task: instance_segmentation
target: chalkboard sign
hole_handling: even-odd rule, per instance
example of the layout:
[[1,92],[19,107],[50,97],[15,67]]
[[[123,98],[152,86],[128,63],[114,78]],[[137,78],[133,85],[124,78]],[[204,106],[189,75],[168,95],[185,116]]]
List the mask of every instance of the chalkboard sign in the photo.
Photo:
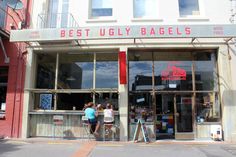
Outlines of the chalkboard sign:
[[135,142],[138,141],[139,136],[140,132],[141,130],[142,132],[142,134],[145,142],[148,143],[150,142],[150,138],[149,140],[147,129],[145,123],[143,122],[139,119],[137,123],[136,129],[134,135],[133,141]]

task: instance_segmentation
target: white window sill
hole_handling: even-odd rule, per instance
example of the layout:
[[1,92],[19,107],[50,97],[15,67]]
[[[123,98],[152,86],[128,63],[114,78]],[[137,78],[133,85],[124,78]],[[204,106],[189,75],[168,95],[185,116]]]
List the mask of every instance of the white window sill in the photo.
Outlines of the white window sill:
[[163,19],[149,18],[134,18],[130,20],[133,22],[163,22]]
[[109,18],[98,18],[94,19],[90,19],[86,20],[86,23],[112,23],[117,22],[117,19]]
[[178,18],[178,21],[181,22],[205,22],[210,21],[210,19],[205,17],[182,17]]

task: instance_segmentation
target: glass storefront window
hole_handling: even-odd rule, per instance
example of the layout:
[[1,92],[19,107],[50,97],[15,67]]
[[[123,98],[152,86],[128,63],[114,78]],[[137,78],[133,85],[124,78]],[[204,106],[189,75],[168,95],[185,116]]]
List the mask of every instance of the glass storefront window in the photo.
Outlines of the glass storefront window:
[[[58,53],[58,68],[57,87],[55,88],[55,80],[57,60],[57,53],[51,54],[37,54],[37,72],[36,76],[37,80],[36,85],[37,93],[32,92],[34,96],[34,105],[33,109],[54,110],[82,110],[85,103],[92,102],[103,104],[107,101],[113,105],[114,110],[118,110],[118,91],[117,93],[118,85],[118,53],[114,52],[73,52],[69,53]],[[45,94],[45,89],[56,89],[54,90],[46,90]],[[96,84],[94,87],[94,78]],[[38,89],[42,89],[42,91],[38,91]],[[66,93],[63,93],[65,89]],[[98,93],[100,96],[96,96]],[[56,104],[54,108],[54,103]]]
[[115,53],[97,53],[96,56],[96,88],[118,88],[118,53],[113,52]]
[[58,83],[58,89],[89,89],[93,87],[93,69],[94,65],[93,61],[94,59],[94,55],[92,54],[60,54],[59,64]]
[[198,123],[207,122],[218,122],[220,119],[220,105],[218,95],[218,93],[198,93],[196,96],[196,115],[197,115],[196,119]]
[[134,53],[130,53],[129,56],[129,91],[136,91],[151,90],[152,88],[152,53],[148,52],[138,53],[140,52],[136,52]]
[[216,90],[214,91],[218,90],[218,81],[216,65],[216,61],[215,54],[213,53],[197,53],[194,55],[195,71],[195,80],[196,90]]
[[85,103],[92,102],[93,100],[93,95],[90,93],[70,93],[72,94],[64,93],[60,93],[58,94],[57,95],[57,110],[83,110],[84,106]]
[[155,75],[155,89],[158,90],[179,90],[177,91],[184,90],[192,90],[192,64],[191,53],[179,52],[158,52],[154,54],[154,63],[155,71],[154,69]]
[[118,105],[118,93],[96,93],[95,96],[95,101],[96,105],[100,104],[101,108],[99,109],[100,111],[106,108],[107,103],[110,103],[112,106],[113,110],[118,110],[119,106]]
[[36,88],[43,89],[54,89],[55,83],[55,76],[56,58],[56,54],[37,54],[37,67],[36,80],[37,80],[36,84]]
[[152,98],[150,93],[148,92],[143,92],[141,93],[130,93],[129,96],[129,120],[132,124],[133,123],[138,121],[138,119],[141,119],[147,122],[153,122],[153,115]]

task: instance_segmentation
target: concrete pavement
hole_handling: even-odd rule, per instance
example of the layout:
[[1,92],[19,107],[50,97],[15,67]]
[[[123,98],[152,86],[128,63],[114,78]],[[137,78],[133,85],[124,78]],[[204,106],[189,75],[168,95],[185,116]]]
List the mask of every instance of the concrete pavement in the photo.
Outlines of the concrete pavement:
[[159,141],[147,144],[143,143],[123,142],[100,142],[92,141],[70,140],[59,140],[45,139],[37,140],[39,139],[16,140],[11,139],[9,140],[0,140],[0,157],[83,157],[87,156],[92,157],[153,157],[236,157],[236,143],[216,142],[205,141],[201,142],[197,141]]

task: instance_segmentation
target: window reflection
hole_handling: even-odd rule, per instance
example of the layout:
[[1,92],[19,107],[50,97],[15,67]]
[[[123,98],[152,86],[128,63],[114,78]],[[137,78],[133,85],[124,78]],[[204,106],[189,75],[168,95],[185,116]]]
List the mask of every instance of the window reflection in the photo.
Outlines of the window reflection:
[[[191,71],[192,62],[190,61],[156,61],[154,62],[155,72],[155,88],[158,90],[192,90],[192,69]],[[179,56],[180,58],[182,57],[180,56]]]
[[150,52],[132,52],[130,53],[129,54],[129,89],[130,91],[143,90],[151,90],[152,88],[152,53]]
[[134,18],[150,17],[152,17],[156,18],[157,16],[157,0],[134,0]]
[[88,89],[93,87],[93,64],[94,66],[93,59],[93,54],[60,54],[59,68],[58,81],[58,89]]
[[198,53],[196,54],[195,55],[195,62],[194,60],[195,66],[195,74],[196,86],[196,90],[217,90],[218,88],[218,80],[217,76],[216,63],[215,54],[213,53]]
[[116,53],[100,53],[96,54],[96,88],[118,88],[118,54]]
[[196,119],[198,123],[207,122],[214,122],[219,121],[220,117],[220,105],[217,93],[200,93],[196,95],[196,115],[197,115]]
[[179,0],[179,8],[180,16],[182,17],[190,15],[200,15],[199,8],[198,0]]
[[152,63],[154,67],[155,90],[192,90],[192,62],[191,53],[171,53],[163,52],[165,53],[159,52],[155,53],[149,52],[131,52],[129,55],[129,91],[146,90],[152,90]]
[[56,58],[56,54],[38,54],[37,57],[37,64],[38,62],[37,69],[37,76],[36,88],[47,89],[53,89],[55,84],[55,74]]
[[92,8],[91,13],[92,17],[107,16],[112,16],[112,1],[114,0],[91,0],[92,4]]

